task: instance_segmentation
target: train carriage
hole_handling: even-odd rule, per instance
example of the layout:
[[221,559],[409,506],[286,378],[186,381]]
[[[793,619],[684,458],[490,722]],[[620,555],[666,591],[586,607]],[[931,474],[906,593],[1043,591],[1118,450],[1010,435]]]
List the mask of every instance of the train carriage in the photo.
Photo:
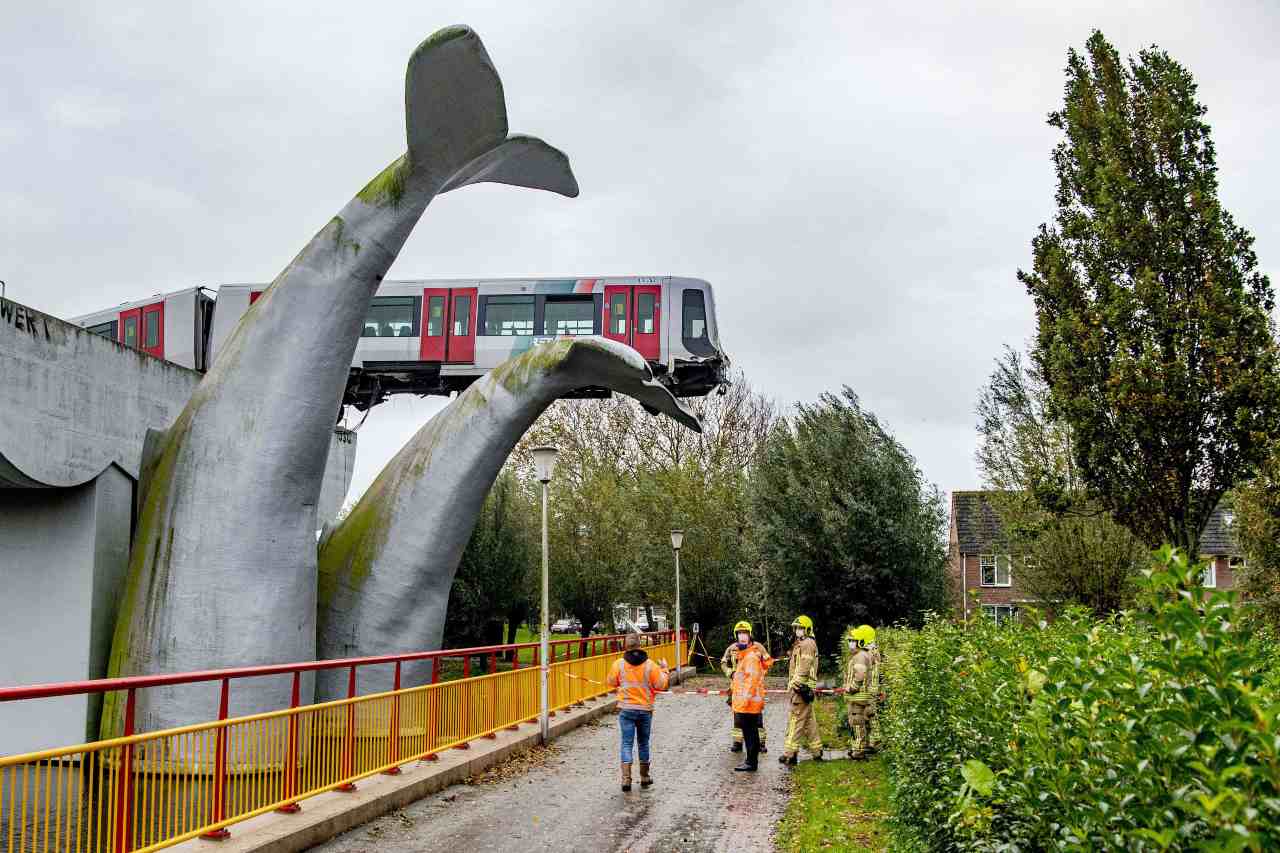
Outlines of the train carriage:
[[[543,341],[579,335],[598,335],[630,345],[649,362],[657,376],[679,397],[703,396],[724,383],[728,362],[719,342],[712,288],[706,281],[690,278],[633,276],[600,278],[385,281],[371,303],[353,359],[343,403],[364,410],[397,393],[447,395],[460,390],[503,361]],[[226,284],[213,296],[206,288],[192,288],[76,318],[71,322],[157,356],[201,371],[211,364],[238,322],[267,286],[259,284]],[[579,389],[578,396],[604,395],[594,389]]]

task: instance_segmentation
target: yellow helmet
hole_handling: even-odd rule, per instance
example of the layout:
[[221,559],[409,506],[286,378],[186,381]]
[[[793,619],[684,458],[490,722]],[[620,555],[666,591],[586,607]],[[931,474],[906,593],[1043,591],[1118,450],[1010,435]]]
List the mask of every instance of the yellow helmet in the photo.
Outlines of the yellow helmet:
[[736,623],[733,629],[734,633],[745,631],[749,633],[753,633],[752,624],[745,620],[741,620]]
[[852,637],[864,645],[875,642],[876,634],[873,627],[863,624],[852,630]]
[[799,614],[791,624],[791,627],[802,627],[808,632],[813,632],[813,622],[808,616]]
[[859,638],[859,630],[853,626],[848,626],[843,635],[843,639],[847,641],[857,641]]

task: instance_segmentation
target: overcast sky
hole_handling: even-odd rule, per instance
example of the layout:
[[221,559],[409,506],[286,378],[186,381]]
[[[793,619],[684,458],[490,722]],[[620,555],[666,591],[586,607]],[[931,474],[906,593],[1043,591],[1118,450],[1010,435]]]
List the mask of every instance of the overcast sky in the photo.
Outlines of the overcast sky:
[[[1280,11],[1266,3],[987,2],[911,4],[917,12],[861,11],[868,3],[558,2],[221,3],[8,3],[0,14],[7,43],[0,57],[0,274],[12,298],[56,315],[71,316],[160,292],[224,282],[269,281],[358,188],[404,150],[402,71],[415,44],[443,25],[467,23],[479,33],[504,80],[511,131],[539,135],[569,154],[583,193],[578,199],[485,184],[442,196],[430,208],[389,275],[397,278],[673,274],[706,278],[715,286],[723,344],[754,385],[787,406],[848,383],[915,454],[927,477],[946,490],[977,486],[973,404],[1003,344],[1024,345],[1034,325],[1031,306],[1014,273],[1030,263],[1029,238],[1053,212],[1050,150],[1058,137],[1043,119],[1061,103],[1066,50],[1099,26],[1124,55],[1156,42],[1193,70],[1216,135],[1224,203],[1255,236],[1263,268],[1275,275],[1280,257],[1280,216],[1276,212]],[[374,410],[362,430],[353,497],[443,401],[401,397]]]

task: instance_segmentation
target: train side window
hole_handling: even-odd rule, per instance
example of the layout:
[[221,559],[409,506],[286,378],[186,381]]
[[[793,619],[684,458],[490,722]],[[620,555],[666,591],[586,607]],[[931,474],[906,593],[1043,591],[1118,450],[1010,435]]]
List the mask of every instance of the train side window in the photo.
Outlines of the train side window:
[[144,313],[144,347],[149,348],[153,348],[159,346],[159,327],[160,311],[149,311]]
[[625,293],[613,293],[610,299],[610,333],[614,335],[626,335],[627,298]]
[[654,326],[655,308],[655,295],[651,293],[639,293],[637,297],[637,307],[636,330],[638,334],[652,334],[655,330]]
[[554,299],[548,298],[544,307],[544,334],[560,336],[589,335],[594,334],[594,318],[595,312],[594,297],[588,296],[584,298],[565,299],[561,298]]
[[433,296],[429,298],[428,308],[427,337],[439,337],[444,335],[444,316],[445,296]]
[[118,338],[118,321],[110,321],[92,326],[85,327],[85,331],[108,338],[114,341]]
[[683,339],[703,340],[707,339],[706,313],[704,296],[701,290],[685,289],[683,293],[683,326],[682,335]]
[[507,296],[486,296],[483,334],[489,336],[521,336],[534,334],[534,316],[535,308],[533,296],[511,295]]
[[128,317],[124,320],[124,332],[123,343],[127,346],[136,348],[138,345],[138,319],[136,315]]
[[362,337],[393,337],[412,336],[417,334],[416,316],[418,304],[414,296],[384,296],[373,298],[365,321]]
[[469,327],[471,312],[471,296],[454,296],[453,329],[452,336],[466,336],[470,334]]

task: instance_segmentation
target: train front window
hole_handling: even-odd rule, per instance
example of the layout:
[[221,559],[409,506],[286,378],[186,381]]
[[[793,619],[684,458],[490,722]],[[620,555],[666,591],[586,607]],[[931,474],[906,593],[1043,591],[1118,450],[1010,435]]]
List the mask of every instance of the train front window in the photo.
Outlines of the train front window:
[[637,334],[652,334],[655,330],[655,312],[656,296],[651,293],[642,293],[637,295],[637,305],[636,330]]
[[445,300],[443,296],[431,296],[428,305],[427,337],[441,337],[444,333],[444,308]]
[[703,292],[699,290],[685,289],[683,293],[683,326],[682,337],[686,339],[707,340],[707,329],[705,304]]
[[107,322],[86,327],[85,330],[93,334],[96,334],[113,340],[117,340],[118,334],[118,324],[116,320]]
[[160,311],[149,311],[144,314],[144,328],[145,332],[144,337],[145,342],[144,346],[148,348],[153,348],[159,345],[159,327]]
[[627,328],[627,299],[625,293],[616,293],[611,296],[610,303],[610,333],[614,335],[625,335]]
[[544,334],[560,336],[590,335],[594,333],[594,299],[589,296],[584,299],[548,299],[544,308]]
[[469,325],[471,310],[471,296],[455,296],[454,301],[453,324],[453,336],[466,336],[470,334]]
[[382,296],[373,298],[364,325],[362,337],[408,337],[417,335],[417,298],[410,296]]
[[137,348],[138,338],[138,319],[135,315],[124,319],[124,334],[123,341],[124,345]]
[[483,334],[490,336],[521,336],[534,334],[534,317],[535,309],[533,296],[509,295],[511,296],[490,296],[485,299],[485,318]]

